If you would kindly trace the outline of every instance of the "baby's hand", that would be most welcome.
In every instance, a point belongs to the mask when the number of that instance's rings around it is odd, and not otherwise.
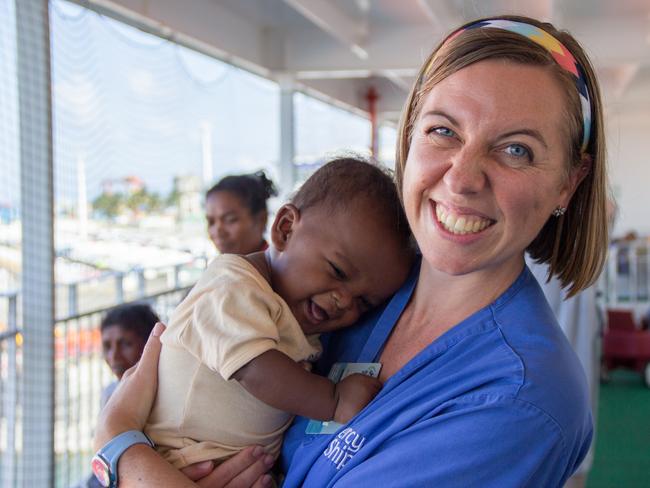
[[[341,423],[346,423],[369,403],[378,393],[382,387],[382,383],[377,379],[359,373],[355,373],[345,378],[335,386],[338,400],[334,414],[334,421]]]

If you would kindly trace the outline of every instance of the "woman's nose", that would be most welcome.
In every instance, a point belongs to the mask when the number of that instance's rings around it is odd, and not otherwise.
[[[448,168],[443,178],[445,183],[453,193],[460,194],[477,193],[485,187],[486,183],[486,177],[484,163],[480,155],[475,152],[467,150],[463,150],[454,155],[451,160]]]

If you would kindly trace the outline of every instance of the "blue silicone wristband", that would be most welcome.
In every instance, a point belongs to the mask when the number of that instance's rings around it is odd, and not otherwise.
[[[124,452],[130,447],[136,444],[145,444],[153,448],[153,442],[141,431],[132,430],[119,434],[111,440],[101,449],[97,453],[95,457],[101,459],[108,470],[107,476],[105,476],[103,480],[95,473],[100,482],[104,483],[107,477],[109,484],[104,486],[111,488],[116,488],[118,479],[117,467],[119,459]]]

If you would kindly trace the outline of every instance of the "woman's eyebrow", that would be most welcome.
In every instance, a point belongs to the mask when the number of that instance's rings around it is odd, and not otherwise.
[[[543,136],[538,130],[534,129],[518,129],[502,134],[499,138],[506,138],[515,135],[527,135],[536,139],[543,145],[545,149],[548,149],[548,146]]]
[[[430,110],[425,112],[422,114],[422,118],[428,117],[431,116],[437,116],[445,118],[451,122],[453,124],[459,126],[458,122],[455,118],[443,111],[433,109],[435,110]]]

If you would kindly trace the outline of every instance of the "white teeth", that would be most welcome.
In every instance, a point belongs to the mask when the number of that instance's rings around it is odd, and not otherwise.
[[[465,217],[461,217],[456,220],[456,221],[455,225],[453,227],[454,231],[460,233],[464,233],[466,230],[465,226],[466,222],[466,221]],[[472,227],[470,224],[470,231]]]
[[[461,235],[471,233],[475,233],[481,231],[490,225],[490,221],[481,217],[466,215],[460,216],[456,216],[437,205],[436,206],[436,215],[438,220],[446,230],[452,233]]]
[[[447,228],[453,229],[455,224],[455,220],[453,216],[448,214],[445,218],[443,213],[443,217],[439,218],[440,222],[444,224]]]

